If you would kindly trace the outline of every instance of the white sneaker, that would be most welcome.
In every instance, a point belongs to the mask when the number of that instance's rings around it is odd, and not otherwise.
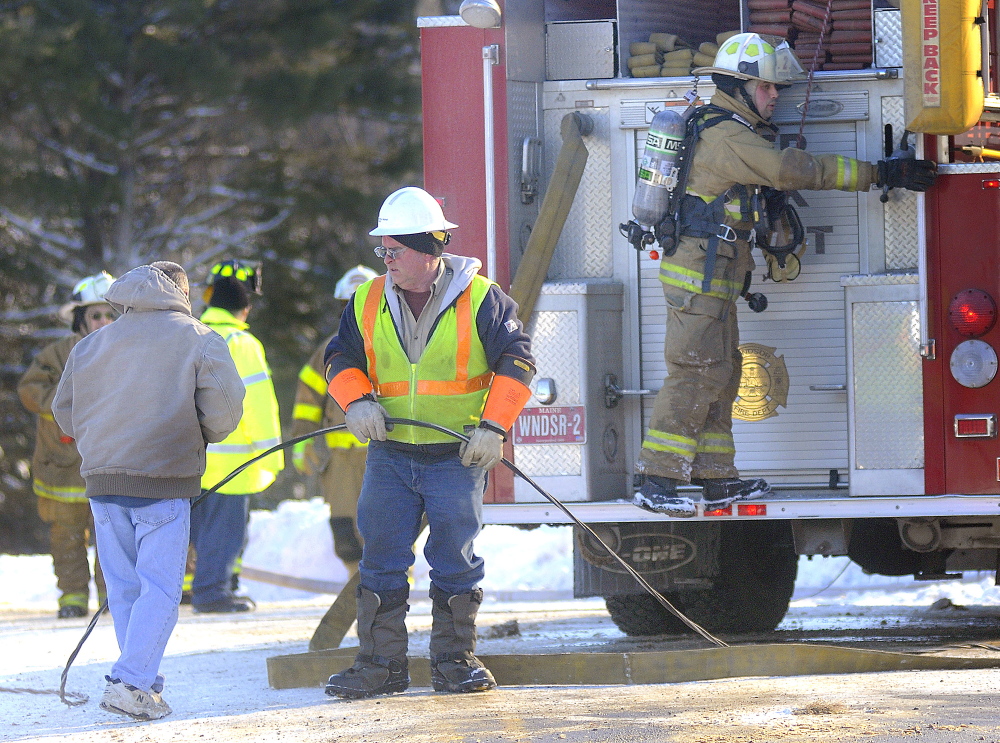
[[[129,717],[141,721],[145,721],[163,718],[172,712],[171,708],[162,698],[158,692],[145,692],[118,679],[112,679],[106,676],[107,684],[99,706],[106,711]]]

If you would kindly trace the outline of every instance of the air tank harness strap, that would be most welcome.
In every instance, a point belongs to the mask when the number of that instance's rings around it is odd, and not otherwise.
[[[730,243],[738,237],[731,227],[724,224],[726,193],[722,193],[709,203],[696,196],[685,193],[681,206],[680,235],[708,239],[703,275],[702,292],[706,294],[710,292],[715,269],[718,245],[721,238]]]

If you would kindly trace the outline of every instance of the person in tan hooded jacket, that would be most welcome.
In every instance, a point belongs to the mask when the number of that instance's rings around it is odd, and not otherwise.
[[[763,134],[777,132],[770,120],[781,89],[804,74],[789,46],[781,39],[743,32],[724,42],[712,67],[695,70],[695,74],[711,74],[717,89],[708,106],[694,110],[689,125],[698,133],[693,156],[683,189],[676,251],[666,251],[659,268],[668,310],[665,355],[668,374],[657,396],[636,469],[643,477],[632,502],[644,509],[677,517],[693,517],[697,511],[694,499],[678,492],[677,485],[691,483],[702,486],[704,510],[723,508],[737,500],[758,497],[771,491],[764,479],[741,480],[734,463],[735,449],[732,434],[732,406],[738,392],[742,369],[735,301],[746,292],[754,263],[751,253],[757,222],[753,203],[759,203],[763,188],[778,192],[797,190],[867,191],[873,186],[900,187],[922,191],[934,184],[935,164],[927,160],[893,159],[870,163],[839,155],[813,155],[798,148],[777,149]]]
[[[113,321],[116,314],[103,297],[114,278],[104,271],[80,280],[74,287],[71,301],[59,308],[59,318],[72,326],[72,333],[46,346],[34,359],[18,385],[18,393],[24,407],[37,415],[36,443],[31,468],[39,515],[50,527],[50,550],[60,595],[57,614],[59,618],[84,617],[88,614],[90,573],[87,544],[93,533],[93,519],[85,493],[85,483],[80,473],[81,459],[74,440],[61,432],[52,417],[52,400],[70,352],[81,339]],[[103,603],[107,591],[99,560],[95,554],[94,573],[98,603]]]

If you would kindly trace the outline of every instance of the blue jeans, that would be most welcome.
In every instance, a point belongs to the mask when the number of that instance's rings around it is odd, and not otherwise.
[[[167,643],[177,620],[185,569],[190,521],[190,501],[186,499],[162,499],[137,507],[126,507],[114,503],[91,501],[99,555],[107,585],[108,601],[121,654],[113,666],[111,676],[146,691],[163,683],[157,672]]]
[[[192,605],[197,606],[226,599],[232,596],[231,577],[235,563],[245,547],[249,514],[249,496],[216,493],[207,495],[195,504],[191,511],[191,542],[195,549],[197,558],[192,588]]]
[[[371,591],[384,592],[408,587],[407,572],[415,560],[413,546],[419,534],[422,515],[426,514],[430,530],[424,551],[430,570],[431,581],[448,594],[466,593],[477,587],[484,575],[484,560],[473,553],[473,541],[482,528],[482,501],[487,475],[482,468],[465,468],[456,455],[436,461],[410,455],[372,440],[369,446],[365,475],[358,505],[358,527],[364,541],[363,554],[359,569],[362,586]]]

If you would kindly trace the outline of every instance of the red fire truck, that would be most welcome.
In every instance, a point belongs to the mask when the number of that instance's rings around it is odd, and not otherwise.
[[[594,528],[601,538],[694,620],[712,631],[772,630],[788,611],[799,555],[847,555],[869,573],[937,580],[961,576],[962,571],[997,570],[1000,559],[1000,459],[996,303],[1000,290],[1000,136],[996,46],[1000,29],[992,2],[919,0],[869,5],[868,59],[854,65],[833,64],[782,93],[773,121],[781,127],[776,147],[797,146],[874,161],[886,156],[888,126],[892,149],[909,128],[918,155],[939,162],[938,184],[928,192],[798,192],[791,195],[808,235],[799,277],[787,283],[762,282],[760,257],[753,290],[767,294],[768,310],[756,314],[740,303],[744,379],[734,408],[737,463],[743,477],[765,477],[775,489],[770,497],[682,520],[654,515],[631,505],[633,471],[656,390],[664,378],[665,305],[654,258],[633,248],[618,228],[627,221],[649,121],[664,106],[687,106],[683,95],[694,86],[706,102],[714,89],[709,78],[630,76],[629,51],[655,33],[673,33],[694,49],[728,31],[753,29],[754,0],[465,0],[462,15],[420,18],[426,186],[457,224],[453,250],[482,259],[485,272],[506,288],[533,271],[544,276],[528,325],[539,365],[531,402],[515,426],[511,451],[517,466]],[[661,633],[681,625],[579,530],[574,541],[575,595],[604,597],[614,622],[630,635]],[[484,507],[487,524],[568,524],[565,516],[525,483],[498,469]]]

